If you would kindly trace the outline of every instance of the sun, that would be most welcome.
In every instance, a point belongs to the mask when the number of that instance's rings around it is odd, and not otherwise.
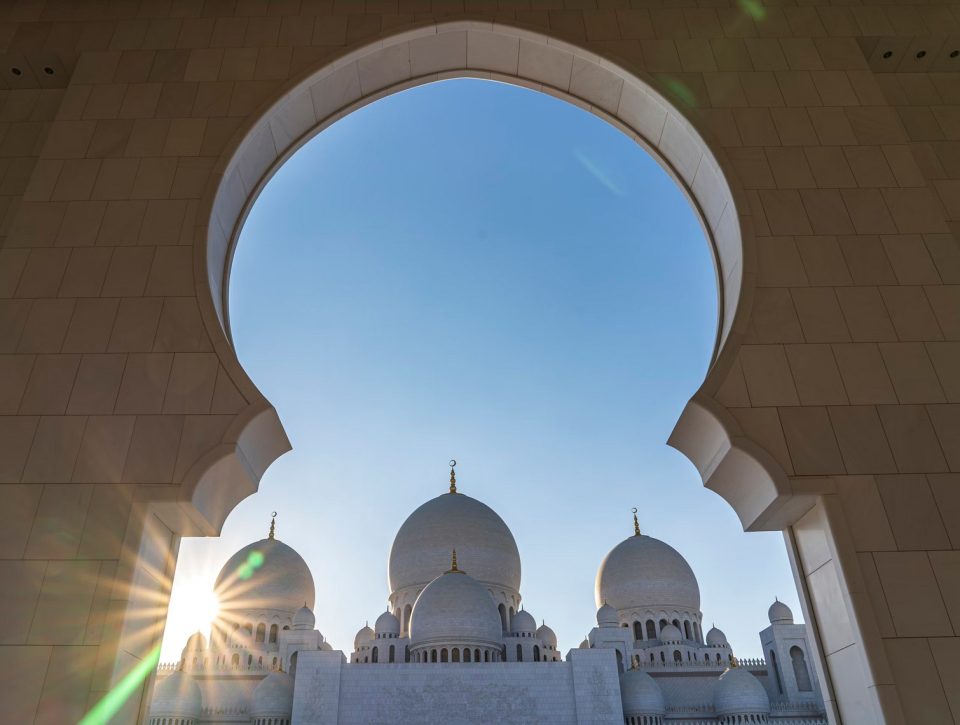
[[[176,588],[171,597],[167,629],[188,635],[198,631],[207,635],[219,614],[220,606],[217,596],[211,588],[208,580],[204,578],[192,578],[183,582]]]

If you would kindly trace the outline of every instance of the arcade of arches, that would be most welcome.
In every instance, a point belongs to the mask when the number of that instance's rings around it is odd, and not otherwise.
[[[69,2],[39,1],[0,8],[0,97],[0,566],[0,704],[5,722],[76,722],[109,691],[126,693],[116,723],[142,720],[150,678],[116,691],[123,678],[156,655],[180,537],[216,534],[235,503],[254,491],[265,468],[290,446],[275,412],[244,373],[232,349],[225,302],[232,248],[247,209],[274,169],[313,134],[366,102],[420,83],[456,75],[496,78],[556,94],[609,120],[649,149],[689,193],[715,253],[721,313],[715,355],[707,377],[684,411],[669,442],[696,464],[706,485],[731,503],[746,530],[782,529],[818,652],[811,663],[837,723],[960,722],[960,137],[960,9],[943,3],[838,2],[525,0],[438,2],[427,0],[116,0]]]

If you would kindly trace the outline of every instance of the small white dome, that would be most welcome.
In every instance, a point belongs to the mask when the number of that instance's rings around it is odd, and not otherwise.
[[[596,576],[595,595],[597,604],[607,602],[619,611],[635,608],[678,608],[690,611],[699,611],[700,593],[696,577],[686,560],[674,549],[660,540],[644,535],[634,535],[623,541],[611,550],[602,563]]]
[[[279,540],[267,538],[250,544],[240,549],[225,563],[216,580],[215,589],[223,612],[273,609],[293,613],[303,606],[314,607],[315,589],[312,574],[302,557],[293,549]]]
[[[202,696],[200,688],[194,679],[185,673],[178,670],[161,681],[156,687],[150,709],[153,716],[170,716],[191,719],[196,719],[200,717],[202,706]]]
[[[207,645],[206,639],[202,633],[198,631],[190,636],[184,649],[187,651],[202,651],[206,649]]]
[[[531,614],[525,610],[521,610],[513,616],[511,623],[511,629],[513,634],[534,634],[537,628],[535,620]]]
[[[292,712],[292,703],[294,687],[294,680],[291,675],[281,672],[272,672],[254,689],[250,711],[253,716],[289,716]]]
[[[580,644],[578,648],[581,649],[589,649],[590,647],[589,641],[585,638]]]
[[[296,612],[293,618],[293,630],[312,630],[315,626],[315,616],[312,610],[305,605]]]
[[[712,627],[707,633],[705,639],[707,645],[712,646],[718,646],[723,647],[728,645],[727,639],[723,631],[715,627]]]
[[[674,624],[668,624],[661,629],[661,630],[659,639],[663,642],[675,643],[683,641],[683,636],[680,630]]]
[[[354,648],[358,649],[364,644],[375,638],[375,632],[368,626],[366,625],[358,631],[355,637],[354,644]]]
[[[398,618],[389,611],[385,611],[376,620],[374,629],[377,636],[388,635],[399,635],[401,626]]]
[[[333,651],[333,649],[332,645],[328,642],[324,640],[321,645],[320,649],[322,650],[320,651]]]
[[[714,705],[718,715],[769,714],[770,710],[769,698],[762,684],[747,670],[741,667],[733,667],[724,672],[720,677],[714,693]]]
[[[768,617],[771,624],[793,624],[794,620],[792,611],[788,606],[779,600],[775,600],[768,610]]]
[[[499,648],[502,640],[502,624],[496,604],[486,588],[463,571],[451,571],[436,578],[425,587],[416,600],[411,615],[409,629],[412,646],[430,643],[478,643]]]
[[[446,493],[428,501],[415,510],[402,525],[394,540],[389,557],[388,578],[391,593],[410,587],[426,585],[449,568],[451,548],[456,547],[465,570],[478,581],[518,593],[521,579],[521,569],[519,553],[512,533],[500,516],[488,506],[477,500],[461,493]]]
[[[666,708],[664,695],[659,685],[648,673],[640,669],[630,669],[620,675],[620,685],[624,715],[630,717],[648,715],[664,716]]]
[[[536,631],[536,636],[546,644],[554,648],[557,646],[557,638],[555,632],[548,625],[542,624]]]
[[[617,612],[613,607],[606,603],[605,603],[598,609],[597,616],[598,627],[614,627],[619,626],[619,616]]]

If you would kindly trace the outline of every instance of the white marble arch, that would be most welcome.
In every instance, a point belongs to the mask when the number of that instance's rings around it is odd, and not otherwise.
[[[746,327],[756,277],[751,217],[746,202],[723,156],[682,113],[639,75],[567,42],[519,28],[487,21],[454,21],[403,31],[353,50],[289,83],[236,132],[215,168],[203,198],[194,237],[197,292],[204,320],[221,360],[244,393],[272,409],[243,370],[232,347],[228,311],[229,273],[239,232],[260,191],[286,159],[317,133],[365,104],[415,86],[446,78],[473,77],[499,80],[554,95],[590,111],[617,127],[650,152],[683,189],[701,222],[715,261],[720,313],[710,371],[682,415],[669,442],[695,463],[706,485],[731,503],[746,530],[781,529],[813,505],[813,496],[796,494],[782,469],[767,452],[744,437],[739,425],[712,397],[732,361]],[[220,459],[207,469],[201,464],[190,478],[180,502],[203,498],[217,503],[201,517],[216,531],[233,506],[256,488],[256,483],[226,491],[217,482],[226,479],[216,468],[239,468]],[[267,457],[284,453],[286,439],[276,415],[263,415],[258,429],[264,443],[258,449]],[[257,480],[264,467],[258,464],[252,478]]]

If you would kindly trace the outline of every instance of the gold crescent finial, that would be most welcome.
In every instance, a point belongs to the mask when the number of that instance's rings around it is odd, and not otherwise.
[[[275,538],[275,521],[277,514],[276,510],[271,513],[271,520],[268,538],[272,540]]]
[[[456,486],[455,469],[457,462],[454,458],[449,461],[450,469],[450,480],[449,493],[456,494],[457,492]]]
[[[638,508],[633,506],[632,511],[633,515],[634,531],[634,536],[640,536],[641,534],[637,516]]]

